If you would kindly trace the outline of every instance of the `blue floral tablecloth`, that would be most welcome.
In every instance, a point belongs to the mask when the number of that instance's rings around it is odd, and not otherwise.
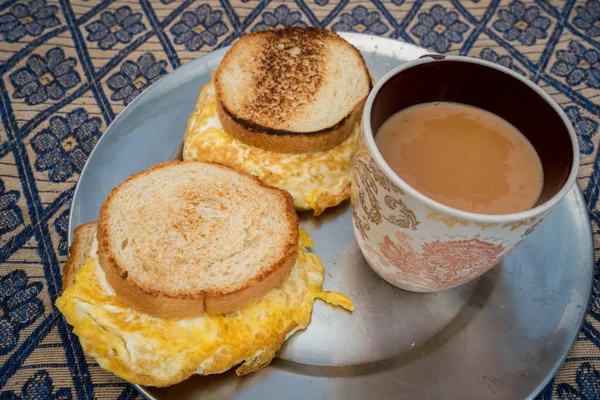
[[[144,0],[94,1],[6,0],[0,4],[0,398],[131,398],[139,396],[133,387],[101,369],[95,361],[85,356],[77,339],[53,305],[61,286],[60,267],[67,257],[67,231],[69,204],[79,175],[89,153],[110,122],[135,97],[168,72],[209,51],[228,45],[244,33],[276,26],[314,26],[379,35],[424,46],[441,53],[468,55],[496,62],[521,73],[545,89],[565,109],[578,134],[581,150],[579,183],[584,191],[592,221],[596,247],[600,245],[600,213],[599,209],[600,171],[598,123],[600,115],[600,1],[443,0],[439,1],[407,0],[250,0],[156,1]],[[597,261],[593,297],[589,313],[574,348],[556,377],[541,393],[539,398],[600,399],[600,272]]]

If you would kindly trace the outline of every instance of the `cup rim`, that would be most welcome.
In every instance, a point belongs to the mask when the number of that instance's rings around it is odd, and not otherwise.
[[[546,214],[562,200],[574,184],[577,177],[580,161],[579,144],[573,127],[564,111],[549,94],[525,77],[508,68],[488,61],[466,56],[437,56],[433,55],[429,57],[424,56],[418,59],[404,63],[386,73],[376,84],[368,96],[362,115],[363,139],[368,149],[378,166],[393,183],[435,211],[458,218],[476,222],[489,223],[501,223],[528,219]],[[560,117],[568,131],[572,146],[573,162],[567,179],[559,191],[547,201],[531,209],[517,213],[505,214],[483,214],[466,211],[450,207],[428,197],[415,189],[398,176],[385,161],[376,145],[370,122],[373,103],[381,88],[392,78],[403,71],[425,63],[440,62],[455,61],[473,64],[477,64],[492,68],[509,75],[530,87],[549,104]]]

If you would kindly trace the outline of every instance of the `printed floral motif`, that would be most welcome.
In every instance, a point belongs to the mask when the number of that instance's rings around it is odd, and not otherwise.
[[[26,62],[26,66],[18,70],[10,75],[11,82],[15,88],[13,98],[17,99],[24,98],[27,105],[37,105],[49,99],[58,100],[64,97],[67,90],[74,87],[81,82],[78,72],[73,69],[77,63],[76,58],[66,58],[62,48],[57,47],[48,51],[44,57],[36,54],[32,55]]]
[[[587,49],[577,41],[571,41],[568,50],[560,50],[556,52],[557,61],[551,66],[551,72],[556,75],[565,78],[567,84],[574,86],[584,83],[588,86],[594,88],[600,88],[600,70],[599,55],[597,51],[593,49]]]
[[[575,130],[577,135],[581,153],[587,155],[592,154],[594,150],[594,145],[592,141],[593,136],[598,132],[598,122],[590,118],[585,117],[581,115],[578,107],[574,106],[569,106],[564,109],[569,119]]]
[[[291,12],[289,8],[285,5],[280,5],[272,12],[267,11],[262,14],[262,22],[259,23],[252,28],[252,32],[271,29],[271,28],[290,27],[296,27],[305,28],[307,27],[306,23],[301,20],[302,16],[300,12],[296,11]]]
[[[588,311],[589,319],[584,322],[581,332],[584,334],[587,340],[598,348],[600,348],[600,331],[598,330],[597,323],[600,319],[600,274],[597,268],[599,263],[596,260],[596,271],[595,271]],[[595,397],[589,396],[587,397],[591,399]]]
[[[443,222],[448,228],[452,228],[458,224],[467,227],[470,224],[466,220],[454,217],[452,217],[436,212],[430,212],[426,217],[427,219],[438,222]]]
[[[42,370],[36,372],[32,377],[28,379],[24,385],[20,394],[16,394],[13,392],[6,392],[6,399],[11,400],[24,400],[37,399],[60,400],[68,400],[72,399],[72,394],[69,388],[61,388],[54,392],[54,385],[47,371]]]
[[[522,70],[513,63],[513,59],[508,55],[504,55],[500,56],[497,52],[490,48],[484,48],[480,54],[480,58],[500,65],[513,70],[523,75],[525,75],[524,71]]]
[[[361,235],[362,239],[364,240],[368,239],[368,232],[371,228],[367,218],[361,218],[357,211],[357,197],[351,197],[351,206],[354,225],[358,231]]]
[[[372,174],[373,178],[372,183],[374,182],[378,184],[386,191],[390,191],[404,195],[403,191],[395,185],[392,182],[375,163],[371,157],[363,140],[360,136],[357,146],[357,155],[355,164],[357,164],[361,170],[360,172]]]
[[[117,72],[107,79],[107,85],[114,92],[111,96],[111,100],[122,101],[124,106],[128,104],[143,91],[167,73],[167,62],[163,60],[157,62],[153,54],[147,53],[138,58],[137,62],[126,60],[121,66],[120,72]]]
[[[356,32],[375,35],[381,35],[387,32],[389,28],[385,24],[380,21],[380,14],[375,11],[369,12],[364,6],[357,6],[349,13],[343,13],[340,17],[340,21],[336,23],[331,28],[336,31],[352,32]]]
[[[420,44],[425,47],[431,48],[438,52],[443,53],[447,52],[453,43],[459,43],[463,41],[463,34],[469,29],[467,25],[459,20],[458,13],[454,11],[448,12],[442,5],[436,5],[431,8],[429,13],[423,12],[418,15],[419,23],[411,29],[411,33],[420,39]]]
[[[592,295],[590,301],[589,308],[589,312],[592,317],[600,321],[600,275],[597,270],[595,274],[594,281],[592,288]],[[600,347],[600,342],[596,342],[596,345]],[[597,337],[600,339],[600,336]],[[595,263],[598,264],[598,262]]]
[[[329,0],[314,0],[314,3],[319,6],[323,6],[328,4]]]
[[[438,286],[434,279],[430,275],[432,271],[430,267],[414,250],[410,244],[411,237],[407,234],[400,232],[396,232],[396,241],[392,240],[389,236],[385,236],[383,242],[378,243],[379,252],[367,246],[367,251],[373,259],[378,260],[386,268],[380,271],[388,281],[395,283],[410,283],[410,286],[423,290],[432,290]]]
[[[504,250],[504,246],[500,244],[494,244],[477,239],[471,239],[469,240],[459,240],[443,242],[438,240],[423,244],[422,249],[422,256],[429,263],[435,266],[438,273],[445,281],[454,284],[459,280],[464,279],[466,275],[472,276],[481,274],[488,268],[496,263],[500,255]]]
[[[206,4],[201,4],[194,12],[188,11],[184,12],[180,21],[172,27],[170,31],[175,37],[175,44],[183,44],[188,51],[197,51],[205,45],[210,46],[216,46],[218,38],[228,32],[228,27],[221,21],[223,13],[219,10],[212,10],[210,5]]]
[[[131,42],[132,37],[144,31],[146,27],[141,21],[142,17],[142,13],[132,13],[130,6],[122,6],[114,12],[107,11],[103,12],[99,20],[91,23],[85,27],[89,34],[87,39],[93,42],[98,42],[99,47],[105,50],[110,49],[118,42],[123,44]]]
[[[477,239],[464,240],[442,241],[437,240],[425,243],[421,247],[421,255],[414,249],[411,243],[411,236],[403,232],[397,232],[393,241],[388,235],[384,236],[383,241],[378,243],[378,251],[367,246],[367,252],[372,259],[377,259],[386,270],[386,279],[422,290],[431,290],[456,286],[482,274],[502,259],[505,248],[500,244],[494,244]]]
[[[21,209],[18,207],[17,202],[21,194],[16,190],[6,191],[4,182],[0,179],[0,235],[8,233],[14,230],[23,223],[23,217]]]
[[[508,227],[512,228],[509,230],[513,231],[521,227],[521,226],[525,226],[533,224],[536,220],[538,218],[534,217],[531,217],[531,218],[523,220],[512,222],[506,223],[501,227],[506,228]]]
[[[567,383],[559,383],[556,387],[556,394],[559,399],[577,399],[588,400],[597,399],[598,393],[600,393],[600,372],[588,362],[583,362],[577,370],[575,380],[577,387],[574,387]]]
[[[54,222],[55,231],[56,230],[60,237],[59,246],[59,254],[64,256],[68,255],[68,246],[67,241],[68,225],[69,211],[65,210]]]
[[[489,223],[475,222],[475,225],[480,228],[480,229],[485,230],[489,228],[494,227],[498,225],[497,223]]]
[[[363,239],[367,239],[371,224],[379,225],[385,220],[401,228],[414,229],[419,224],[413,211],[408,208],[401,199],[386,194],[384,198],[385,208],[381,205],[377,196],[380,190],[397,194],[403,194],[401,190],[391,182],[377,166],[362,143],[360,138],[354,167],[353,180],[351,194],[351,201],[353,208],[354,222]],[[362,219],[356,211],[359,206],[365,215]]]
[[[42,301],[37,297],[43,287],[41,282],[28,283],[28,278],[23,270],[13,270],[0,279],[0,325],[0,355],[6,355],[14,349],[19,339],[19,335],[20,331],[33,323],[43,312],[44,307]]]
[[[34,137],[31,144],[38,157],[34,166],[40,171],[49,171],[49,179],[54,182],[63,182],[74,174],[81,172],[87,158],[100,136],[101,119],[97,117],[89,118],[87,112],[81,107],[71,112],[65,117],[57,116],[52,117],[49,122],[49,127],[43,130]]]
[[[59,8],[55,5],[48,6],[46,0],[33,0],[26,4],[18,3],[12,6],[10,11],[0,16],[0,37],[4,38],[7,42],[15,42],[27,35],[34,36],[39,36],[43,33],[45,29],[54,27],[60,25],[60,22],[56,15]]]
[[[424,259],[417,254],[412,247],[409,242],[411,238],[408,234],[401,232],[396,232],[396,241],[394,241],[387,235],[385,236],[383,241],[378,244],[380,253],[387,263],[404,272],[409,272],[418,268],[424,271],[432,271],[432,268],[426,263]]]
[[[543,39],[547,38],[547,31],[551,23],[549,19],[541,15],[539,7],[535,6],[526,7],[521,1],[517,0],[511,3],[508,9],[501,9],[498,13],[499,19],[493,23],[493,28],[502,33],[504,38],[509,41],[519,40],[523,44],[529,46],[534,45],[538,39]]]
[[[600,1],[596,0],[588,0],[584,6],[580,5],[575,8],[577,15],[573,20],[573,25],[580,29],[584,30],[587,36],[594,37],[600,36]]]
[[[381,257],[379,253],[370,246],[369,245],[365,243],[364,245],[368,256],[371,260],[379,260]],[[385,264],[385,262],[382,262],[382,264]]]
[[[513,63],[513,59],[507,55],[499,56],[497,52],[489,48],[485,48],[480,52],[480,57],[485,60],[501,65],[507,68],[512,68]]]

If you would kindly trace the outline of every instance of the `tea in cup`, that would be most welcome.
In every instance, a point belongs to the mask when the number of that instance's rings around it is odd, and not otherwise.
[[[373,269],[391,284],[410,291],[429,292],[444,290],[467,282],[481,275],[498,263],[529,235],[574,185],[579,164],[579,153],[577,139],[566,115],[548,94],[523,76],[509,69],[483,60],[454,56],[427,57],[401,65],[382,78],[371,92],[364,108],[357,154],[355,158],[351,199],[355,235],[362,252]]]

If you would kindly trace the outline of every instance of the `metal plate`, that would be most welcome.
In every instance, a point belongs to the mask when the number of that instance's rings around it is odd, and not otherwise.
[[[240,379],[230,372],[217,376],[193,377],[182,383],[165,389],[139,388],[148,398],[163,399],[228,398],[259,399],[284,397],[289,399],[338,398],[527,398],[537,394],[557,371],[575,340],[586,311],[592,283],[593,261],[591,228],[581,191],[576,187],[530,237],[501,264],[474,282],[438,294],[415,294],[396,289],[375,275],[365,261],[354,239],[349,204],[344,204],[317,217],[301,214],[301,223],[314,239],[316,252],[324,262],[327,272],[324,288],[350,295],[356,307],[352,314],[316,301],[311,326],[291,337],[270,367]],[[82,172],[72,203],[69,231],[69,244],[75,226],[97,219],[101,204],[111,189],[127,177],[175,154],[181,142],[186,123],[200,90],[224,55],[224,49],[207,55],[183,66],[159,81],[128,106],[101,137]],[[391,40],[356,34],[342,35],[361,50],[375,79],[397,65],[426,53],[424,49]]]

